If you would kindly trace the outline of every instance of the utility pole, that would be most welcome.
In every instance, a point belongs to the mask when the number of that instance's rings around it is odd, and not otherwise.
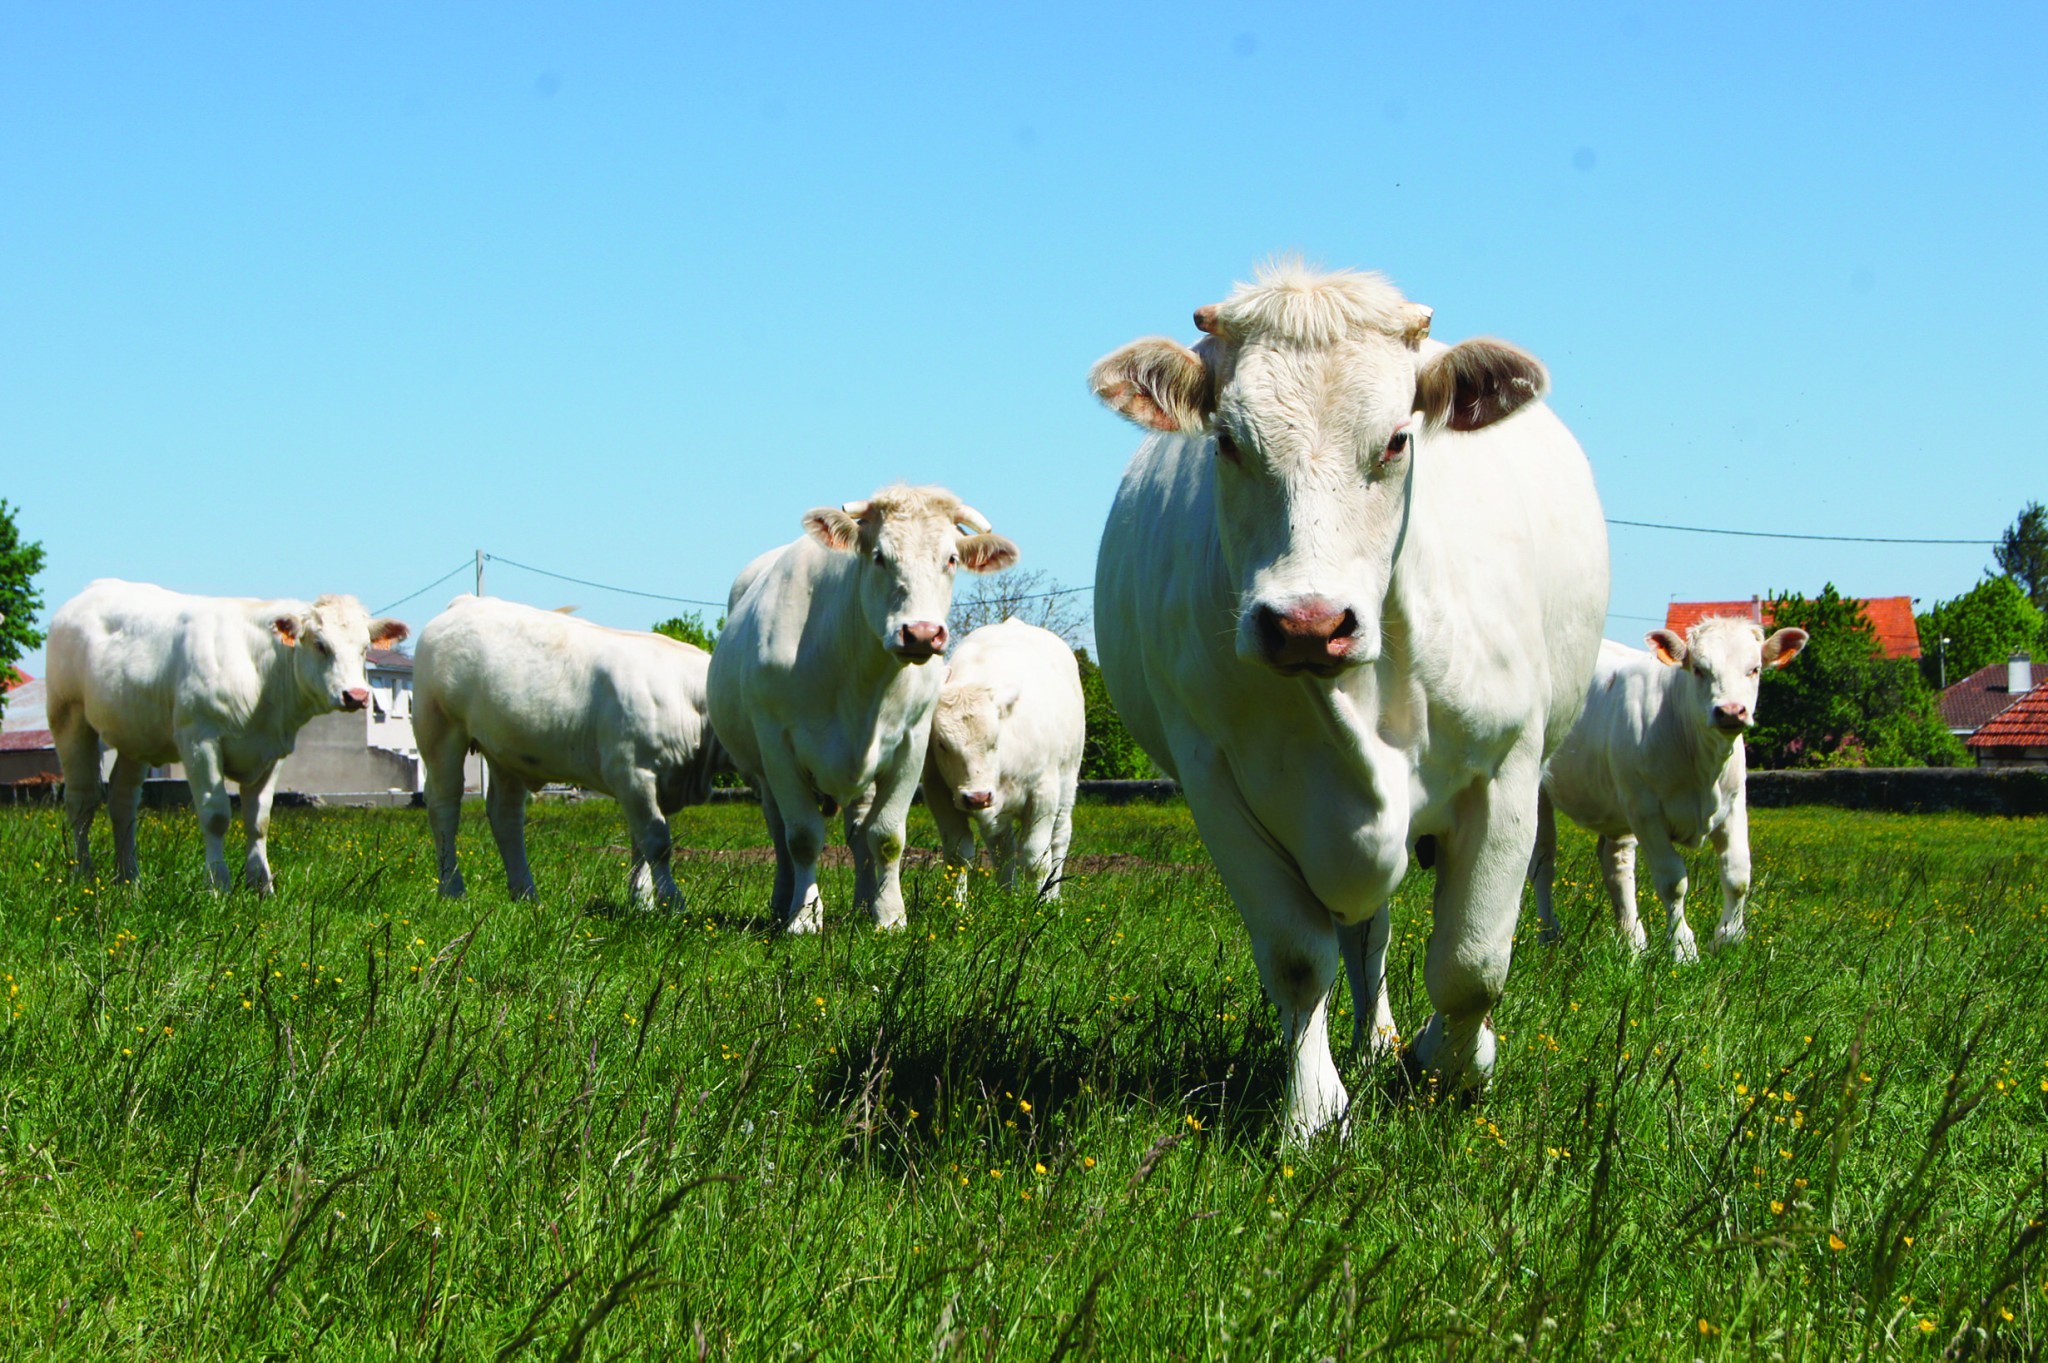
[[[477,598],[482,598],[484,594],[484,571],[485,553],[480,548],[475,551],[475,588],[474,593]],[[488,801],[489,788],[488,763],[481,753],[478,753],[479,794]]]

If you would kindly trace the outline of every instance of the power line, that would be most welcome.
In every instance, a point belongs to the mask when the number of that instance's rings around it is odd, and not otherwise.
[[[1959,539],[1880,537],[1769,532],[1699,527],[1608,518],[1610,525],[1712,535],[1793,540],[1879,544],[1993,546],[2000,542]]]
[[[723,609],[727,602],[676,596],[620,587],[555,572],[487,553],[483,556],[487,561],[499,563],[550,578],[600,590],[649,599]]]
[[[377,610],[375,614],[380,617],[452,578],[472,566],[469,562],[464,562],[454,569],[422,587]]]

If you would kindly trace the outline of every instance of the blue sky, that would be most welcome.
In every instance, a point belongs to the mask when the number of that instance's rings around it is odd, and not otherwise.
[[[0,4],[0,490],[50,557],[41,585],[52,607],[101,574],[236,595],[352,591],[375,609],[467,561],[473,550],[643,591],[717,599],[750,556],[795,534],[800,513],[901,478],[950,484],[1064,584],[1088,583],[1101,521],[1136,433],[1093,403],[1082,380],[1094,358],[1141,333],[1193,334],[1187,317],[1273,252],[1384,271],[1435,311],[1438,337],[1507,336],[1550,364],[1556,405],[1589,451],[1610,517],[1761,530],[1993,539],[2048,482],[2038,429],[2038,327],[2047,310],[2043,7],[1541,6],[1496,4],[1075,6],[30,5]],[[1738,540],[1615,528],[1612,635],[1632,638],[1671,600],[1794,589],[1945,598],[1975,582],[1990,550]],[[641,627],[673,608],[490,566],[492,592]],[[400,609],[417,627],[468,581],[461,575]]]

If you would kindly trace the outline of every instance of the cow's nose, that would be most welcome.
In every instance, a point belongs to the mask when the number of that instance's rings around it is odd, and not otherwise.
[[[944,652],[947,642],[947,629],[943,623],[919,621],[904,624],[899,631],[899,651],[907,655],[925,657]]]
[[[1717,726],[1724,729],[1740,729],[1748,727],[1750,722],[1750,713],[1747,706],[1739,702],[1727,702],[1716,706],[1714,718]]]
[[[356,711],[365,708],[369,703],[370,695],[366,688],[353,688],[344,692],[342,697],[343,709],[350,711]]]
[[[961,792],[961,803],[966,810],[975,811],[986,810],[993,805],[993,792],[985,790],[975,790]]]
[[[1282,670],[1308,669],[1322,671],[1345,660],[1357,640],[1358,624],[1355,612],[1318,597],[1300,598],[1285,611],[1262,605],[1257,608],[1255,627],[1266,662]]]

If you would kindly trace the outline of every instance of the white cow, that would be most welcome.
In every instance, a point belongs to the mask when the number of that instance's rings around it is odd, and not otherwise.
[[[1478,1084],[1493,1065],[1490,1015],[1508,972],[1519,890],[1531,847],[1541,765],[1579,715],[1609,590],[1605,528],[1589,469],[1577,442],[1539,399],[1548,379],[1537,360],[1501,342],[1426,343],[1429,314],[1376,274],[1317,273],[1284,262],[1194,316],[1206,338],[1193,350],[1165,338],[1142,339],[1100,360],[1089,377],[1101,400],[1153,433],[1125,471],[1099,550],[1096,620],[1104,678],[1132,734],[1182,786],[1197,824],[1248,929],[1264,988],[1279,1011],[1291,1061],[1286,1124],[1298,1139],[1341,1117],[1349,1102],[1329,1049],[1324,1013],[1342,952],[1361,1000],[1379,997],[1386,906],[1420,837],[1436,845],[1434,917],[1424,977],[1435,1012],[1413,1049],[1422,1066],[1455,1084]],[[1367,962],[1366,923],[1382,924]]]
[[[1012,618],[974,631],[958,646],[936,704],[923,778],[925,802],[938,829],[949,866],[958,868],[958,893],[964,897],[978,830],[996,865],[1004,888],[1013,886],[1021,865],[1042,897],[1056,900],[1072,834],[1072,813],[1085,739],[1085,704],[1073,649],[1053,632]]]
[[[474,744],[488,762],[487,813],[513,899],[538,897],[524,846],[528,793],[553,780],[610,794],[622,807],[631,840],[630,892],[637,903],[681,904],[671,873],[668,817],[685,805],[704,801],[723,756],[707,720],[706,678],[710,654],[693,645],[651,633],[618,630],[504,600],[462,595],[423,629],[416,655],[414,727],[426,769],[426,797],[443,896],[460,897],[466,888],[456,859],[465,756]]]
[[[1743,736],[1754,724],[1762,667],[1784,667],[1803,649],[1809,636],[1801,628],[1782,628],[1768,638],[1750,619],[1714,617],[1696,623],[1684,638],[1661,628],[1646,636],[1651,653],[1604,641],[1590,685],[1584,713],[1546,768],[1531,873],[1545,941],[1561,935],[1552,906],[1557,811],[1599,835],[1598,854],[1618,930],[1637,953],[1648,945],[1635,906],[1634,858],[1640,842],[1666,912],[1676,960],[1695,960],[1699,950],[1684,915],[1687,864],[1678,849],[1711,841],[1719,857],[1724,910],[1711,944],[1716,951],[1741,940],[1750,877]]]
[[[402,642],[409,628],[397,619],[372,619],[354,597],[329,595],[312,602],[191,596],[148,585],[103,578],[92,583],[53,615],[48,636],[48,715],[63,774],[78,873],[92,875],[89,830],[101,799],[100,744],[116,751],[107,797],[114,834],[117,878],[127,882],[137,875],[135,828],[143,778],[151,765],[183,761],[203,832],[209,873],[216,890],[232,884],[223,846],[232,811],[226,781],[239,784],[248,846],[244,873],[249,888],[268,894],[274,883],[267,859],[267,833],[277,763],[293,751],[298,730],[316,716],[336,710],[361,710],[371,702],[364,666],[366,650]]]
[[[758,790],[778,861],[771,913],[791,932],[815,932],[823,925],[815,874],[827,815],[842,807],[856,874],[856,903],[871,906],[877,927],[903,926],[900,868],[906,815],[923,768],[932,711],[942,684],[947,619],[956,569],[992,572],[1012,565],[1018,550],[976,511],[942,488],[895,486],[839,508],[816,508],[803,517],[806,535],[751,562],[733,584],[726,626],[708,671],[712,725],[737,767]]]

